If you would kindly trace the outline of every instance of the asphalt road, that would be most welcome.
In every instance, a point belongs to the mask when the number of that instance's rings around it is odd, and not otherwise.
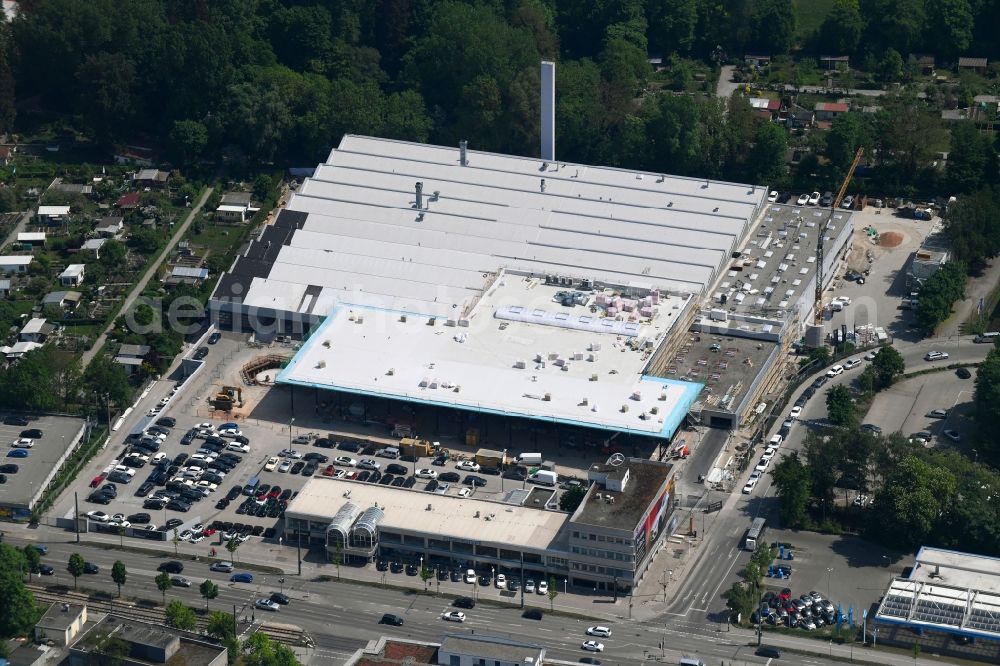
[[[518,609],[480,605],[466,612],[469,619],[463,624],[446,623],[439,616],[450,608],[448,598],[394,589],[306,579],[289,575],[281,586],[274,574],[256,574],[253,584],[229,583],[228,575],[208,572],[207,563],[186,561],[183,575],[192,581],[192,588],[173,588],[167,595],[199,608],[206,603],[197,590],[201,581],[209,577],[219,584],[221,594],[209,603],[210,608],[231,612],[235,604],[239,618],[250,614],[252,600],[282,589],[293,601],[276,614],[257,611],[256,620],[264,613],[268,621],[299,625],[314,639],[315,651],[309,661],[316,664],[325,659],[339,664],[368,641],[386,635],[439,642],[443,633],[461,631],[479,632],[533,641],[545,646],[551,658],[574,661],[585,655],[580,646],[593,620],[548,614],[540,621],[523,619]],[[607,663],[638,664],[656,656],[672,664],[682,656],[696,655],[710,663],[737,658],[750,664],[767,662],[752,656],[752,635],[744,631],[726,631],[726,626],[708,626],[701,619],[669,617],[654,622],[611,623],[614,637],[602,640],[607,650],[599,658]],[[49,551],[42,561],[56,567],[56,575],[38,579],[42,584],[74,586],[65,564],[75,551],[100,567],[99,574],[82,576],[79,581],[81,591],[115,589],[109,573],[115,559],[122,559],[128,567],[128,580],[123,589],[123,596],[158,601],[161,596],[154,583],[157,565],[167,558],[98,547],[84,543],[46,541]],[[384,612],[399,614],[406,620],[402,628],[377,624]],[[824,664],[835,663],[820,657],[803,657],[795,663]],[[27,540],[8,533],[6,542],[22,546]],[[803,644],[823,652],[824,646],[811,640]]]

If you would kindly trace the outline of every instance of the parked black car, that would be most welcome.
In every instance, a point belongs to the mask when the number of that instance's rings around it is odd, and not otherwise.
[[[27,418],[10,415],[4,418],[3,423],[6,425],[21,426],[25,426],[29,425],[29,421]]]
[[[21,438],[40,439],[43,437],[43,431],[39,429],[29,429],[21,431],[20,436]]]
[[[209,351],[208,347],[202,346],[195,352],[194,357],[197,360],[202,360],[208,355]]]
[[[189,502],[178,499],[174,499],[167,502],[166,508],[172,510],[180,512],[188,512],[192,506]]]

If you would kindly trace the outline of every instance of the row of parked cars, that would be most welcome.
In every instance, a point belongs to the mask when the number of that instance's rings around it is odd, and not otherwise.
[[[835,604],[815,591],[803,594],[796,598],[792,594],[790,588],[785,588],[779,592],[768,591],[762,597],[758,608],[750,618],[754,624],[765,623],[809,630],[836,623],[838,610]]]

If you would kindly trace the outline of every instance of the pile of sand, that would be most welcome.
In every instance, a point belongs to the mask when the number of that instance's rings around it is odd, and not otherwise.
[[[893,248],[899,246],[903,240],[903,236],[900,232],[890,231],[879,235],[879,245],[886,248]]]

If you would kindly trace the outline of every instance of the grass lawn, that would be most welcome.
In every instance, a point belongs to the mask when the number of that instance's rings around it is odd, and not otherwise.
[[[797,22],[796,41],[800,44],[819,28],[834,4],[834,0],[794,0],[796,9]]]
[[[201,233],[196,234],[192,231],[188,231],[188,237],[192,243],[206,248],[214,254],[225,254],[235,245],[239,244],[246,230],[244,226],[227,225],[217,224],[210,219],[203,221],[201,228]]]

